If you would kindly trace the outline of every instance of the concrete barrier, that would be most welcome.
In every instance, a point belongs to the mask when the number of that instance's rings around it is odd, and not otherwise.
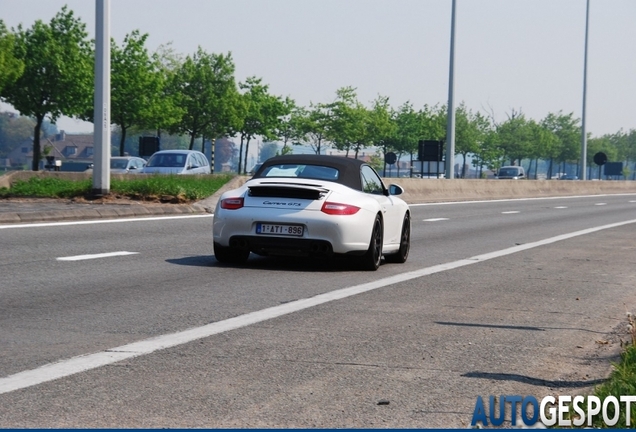
[[[398,184],[404,188],[406,192],[401,196],[407,203],[500,199],[587,195],[630,193],[636,194],[636,181],[578,181],[556,180],[498,180],[476,179],[457,179],[449,180],[441,179],[387,178],[383,180],[387,185],[393,183]],[[0,177],[0,187],[9,188],[12,183],[21,180],[27,180],[32,176],[62,178],[72,180],[83,180],[92,178],[92,173],[34,171],[15,171]],[[237,188],[250,178],[245,176],[237,176],[211,197],[205,200],[206,207],[213,207],[220,194],[227,190]],[[112,178],[130,178],[131,175],[120,175],[112,175]]]
[[[587,195],[594,195],[628,193],[636,193],[636,181],[579,181],[557,180],[498,180],[476,179],[455,179],[451,180],[435,179],[388,178],[383,180],[387,185],[393,183],[398,184],[404,188],[405,192],[402,197],[407,203],[500,199]]]

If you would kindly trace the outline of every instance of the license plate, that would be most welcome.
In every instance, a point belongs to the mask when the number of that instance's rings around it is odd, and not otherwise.
[[[272,234],[276,235],[297,236],[302,236],[304,232],[304,227],[300,225],[270,224],[258,223],[256,227],[256,234]]]

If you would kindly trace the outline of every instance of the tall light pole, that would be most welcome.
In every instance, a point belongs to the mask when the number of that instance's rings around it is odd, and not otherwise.
[[[97,196],[102,196],[109,193],[110,187],[110,87],[110,0],[96,0],[96,27],[95,50],[95,78],[94,101],[94,149],[93,182],[92,195]]]
[[[455,29],[456,7],[456,0],[452,0],[451,32],[450,61],[449,70],[449,88],[448,107],[447,122],[446,145],[446,165],[445,174],[446,179],[452,179],[455,177],[454,170],[455,148],[455,110],[453,96],[454,98],[454,70],[455,48]]]
[[[582,121],[581,155],[580,159],[581,163],[579,174],[581,180],[587,180],[587,144],[586,121],[586,110],[587,88],[587,76],[588,54],[589,17],[590,0],[587,0],[586,11],[585,41],[584,56],[583,92]]]

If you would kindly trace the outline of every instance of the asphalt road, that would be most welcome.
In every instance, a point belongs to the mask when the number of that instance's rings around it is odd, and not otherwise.
[[[580,394],[606,377],[625,325],[625,308],[635,307],[636,223],[630,223],[551,242],[533,244],[565,234],[636,220],[636,195],[491,202],[413,205],[412,253],[404,265],[385,264],[376,272],[350,271],[347,267],[316,262],[253,257],[242,267],[221,266],[213,259],[210,215],[64,225],[0,226],[0,427],[357,427],[465,427],[470,421],[477,395],[497,394]],[[3,384],[20,372],[27,382],[43,366],[94,353],[121,356],[121,360],[54,380],[3,392]],[[179,343],[165,336],[224,323],[234,317],[240,324]],[[149,353],[126,356],[127,344],[151,339]],[[130,254],[87,259],[86,255],[125,252]],[[337,294],[350,287],[361,287],[358,295]],[[271,316],[262,311],[290,309]],[[258,317],[252,325],[245,315]]]

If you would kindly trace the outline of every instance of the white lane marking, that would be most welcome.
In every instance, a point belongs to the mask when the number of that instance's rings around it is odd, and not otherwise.
[[[565,206],[557,206],[553,208],[557,209],[566,209],[569,207]]]
[[[594,205],[599,206],[603,206],[608,204],[606,203],[597,203]]]
[[[631,200],[628,202],[632,203],[636,203],[636,200]]]
[[[521,212],[519,211],[505,211],[500,213],[504,214],[517,214]]]
[[[175,333],[158,336],[99,352],[79,356],[0,378],[0,394],[2,394],[29,387],[128,359],[152,353],[156,351],[173,347],[268,320],[323,304],[428,275],[446,271],[531,249],[599,231],[636,223],[635,219],[573,232],[460,260],[417,270],[354,286],[341,289],[257,311],[217,322]]]
[[[96,224],[132,222],[142,222],[162,220],[169,220],[191,218],[199,218],[212,217],[214,214],[199,214],[195,215],[172,216],[160,217],[144,217],[134,218],[112,219],[101,219],[81,221],[56,222],[46,223],[15,224],[0,225],[0,229],[23,228],[48,227]]]
[[[120,252],[115,252],[96,254],[91,254],[65,257],[61,257],[55,258],[59,261],[76,261],[94,259],[104,258],[118,256],[124,256],[138,254],[140,253],[138,252],[118,251]]]
[[[422,221],[427,222],[431,222],[442,221],[449,220],[449,218],[432,218],[428,219],[425,219]]]
[[[529,201],[546,200],[570,199],[583,198],[615,197],[620,196],[632,196],[636,194],[632,193],[622,193],[620,194],[609,194],[587,195],[565,196],[540,197],[526,198],[504,199],[481,200],[467,201],[438,202],[428,203],[421,203],[409,204],[410,207],[425,206],[452,205],[463,204],[475,204],[482,203],[503,202]]]

